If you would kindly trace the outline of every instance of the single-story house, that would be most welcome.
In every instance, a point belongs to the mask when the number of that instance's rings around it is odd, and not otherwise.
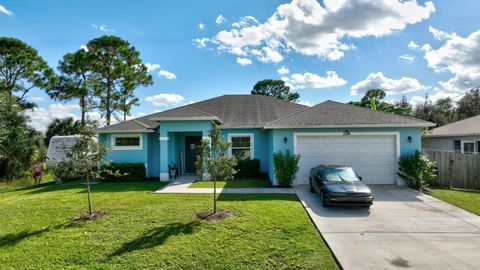
[[[225,95],[127,121],[99,129],[100,140],[111,147],[107,155],[107,159],[116,162],[140,162],[146,164],[147,176],[168,180],[168,166],[172,161],[178,165],[182,174],[190,174],[195,172],[196,149],[202,139],[207,139],[213,121],[217,122],[225,139],[233,143],[229,153],[240,158],[260,159],[261,170],[268,173],[272,184],[277,184],[273,171],[273,153],[288,150],[301,156],[299,164],[300,169],[294,184],[307,184],[309,170],[316,165],[323,163],[345,164],[353,167],[365,182],[372,184],[402,184],[396,175],[398,156],[415,153],[415,150],[421,150],[421,133],[423,128],[434,124],[429,122],[413,118],[331,101],[327,101],[311,107],[261,95]]]
[[[469,118],[433,129],[425,134],[422,139],[424,148],[427,149],[451,151],[468,154],[480,154],[480,115]]]

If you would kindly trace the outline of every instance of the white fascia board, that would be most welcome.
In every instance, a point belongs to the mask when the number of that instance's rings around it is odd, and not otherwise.
[[[306,129],[317,128],[375,128],[390,127],[388,128],[395,127],[422,127],[435,126],[435,124],[433,123],[419,123],[417,124],[363,124],[341,125],[321,125],[299,126],[275,126],[273,127],[265,126],[264,129],[297,129],[302,128]]]
[[[102,134],[108,134],[125,133],[152,133],[156,131],[149,129],[133,129],[131,130],[98,130],[97,133]]]

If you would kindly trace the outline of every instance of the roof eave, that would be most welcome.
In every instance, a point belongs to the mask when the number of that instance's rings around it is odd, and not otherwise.
[[[151,133],[155,132],[154,130],[150,129],[132,129],[130,130],[97,130],[97,133],[100,134],[117,133]]]
[[[302,128],[356,128],[371,128],[394,127],[432,127],[436,125],[433,123],[411,123],[409,124],[359,124],[337,125],[316,125],[294,126],[264,126],[264,129],[281,129]]]
[[[451,137],[468,136],[480,136],[480,133],[459,133],[455,134],[451,133],[453,134],[424,134],[423,137]]]

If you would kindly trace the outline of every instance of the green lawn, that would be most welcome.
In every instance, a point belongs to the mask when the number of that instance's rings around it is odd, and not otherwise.
[[[338,269],[332,255],[294,195],[219,194],[218,207],[236,213],[233,217],[215,221],[199,221],[195,215],[198,211],[209,211],[212,206],[212,194],[152,194],[164,184],[157,182],[122,183],[102,183],[93,187],[93,209],[106,211],[106,216],[96,221],[74,222],[70,218],[86,212],[86,194],[83,187],[77,181],[58,185],[51,184],[33,188],[27,187],[0,191],[0,269],[136,269],[140,268],[203,269]]]
[[[480,191],[465,190],[459,189],[433,189],[432,196],[456,206],[464,209],[475,214],[480,215]]]
[[[253,188],[270,187],[270,183],[266,180],[252,180],[248,179],[246,180],[237,180],[221,181],[217,181],[217,187],[220,188]],[[212,181],[198,181],[193,183],[188,187],[191,188],[213,188],[214,186],[214,182]]]

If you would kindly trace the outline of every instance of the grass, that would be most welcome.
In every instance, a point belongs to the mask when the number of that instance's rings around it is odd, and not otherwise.
[[[270,183],[266,180],[254,179],[247,179],[245,180],[235,180],[221,181],[217,181],[217,187],[220,188],[255,188],[270,187]],[[196,181],[189,186],[189,188],[213,188],[214,186],[214,182],[212,181]]]
[[[432,189],[432,196],[473,213],[480,216],[480,191],[467,190],[459,189]]]
[[[212,210],[212,194],[152,194],[165,183],[157,182],[117,183],[102,183],[92,187],[93,209],[106,211],[106,216],[98,220],[85,222],[72,222],[72,217],[85,213],[87,209],[85,187],[76,182],[60,184],[46,184],[36,187],[23,187],[0,192],[0,264],[2,269],[135,269],[143,268],[158,269],[338,269],[330,252],[309,219],[303,208],[294,195],[270,194],[219,194],[217,207],[234,212],[234,216],[223,220],[209,221],[197,220],[195,213]]]

